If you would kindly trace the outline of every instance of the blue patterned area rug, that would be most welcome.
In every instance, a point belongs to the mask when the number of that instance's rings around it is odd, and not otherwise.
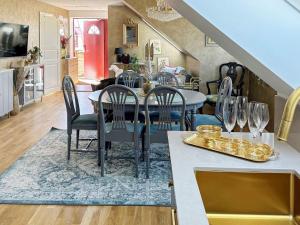
[[[53,204],[76,205],[135,205],[158,206],[169,206],[171,203],[171,194],[167,184],[171,177],[171,170],[170,161],[151,161],[150,179],[145,179],[145,163],[141,162],[139,168],[139,178],[134,178],[134,165],[133,160],[115,159],[109,159],[106,163],[106,176],[101,178],[97,160],[96,153],[71,153],[71,158],[69,162],[66,158],[67,144],[67,138],[66,131],[54,129],[52,129],[47,135],[31,148],[8,169],[0,175],[0,203],[23,204]],[[109,152],[109,157],[128,156],[133,155],[132,145],[124,143],[112,143],[112,148]],[[152,157],[169,157],[169,153],[167,145],[154,144],[151,148],[152,150]],[[96,132],[82,132],[80,137],[96,137]],[[96,143],[91,147],[96,149]]]

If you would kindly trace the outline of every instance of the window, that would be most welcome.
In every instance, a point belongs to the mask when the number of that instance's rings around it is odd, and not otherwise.
[[[100,31],[98,27],[95,25],[93,25],[89,28],[88,33],[88,34],[93,35],[100,35]]]

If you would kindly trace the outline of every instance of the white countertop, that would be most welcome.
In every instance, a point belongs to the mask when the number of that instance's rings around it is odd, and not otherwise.
[[[172,131],[167,133],[168,135],[171,161],[175,195],[176,201],[178,221],[179,225],[209,225],[195,176],[195,171],[221,171],[244,172],[286,172],[288,173],[293,172],[300,177],[300,153],[286,143],[277,141],[276,139],[273,141],[274,134],[264,134],[263,139],[268,141],[262,141],[266,143],[274,143],[275,151],[280,154],[278,159],[262,163],[257,163],[206,150],[187,145],[183,143],[183,138],[192,133],[193,132],[180,132]],[[248,136],[247,132],[242,134]],[[235,133],[235,135],[239,135],[239,133]]]

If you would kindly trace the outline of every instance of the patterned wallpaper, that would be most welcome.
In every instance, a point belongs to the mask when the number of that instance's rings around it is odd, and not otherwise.
[[[155,5],[155,0],[123,0],[128,4],[136,10],[150,22],[153,26],[159,30],[164,33],[182,48],[196,58],[200,62],[199,71],[202,82],[203,81],[213,80],[218,77],[218,68],[220,64],[231,61],[235,61],[237,60],[220,47],[205,47],[205,34],[199,30],[187,20],[183,18],[168,22],[162,22],[155,20],[147,18],[146,8]]]
[[[145,52],[145,45],[151,40],[160,40],[161,44],[162,53],[159,55],[154,55],[154,61],[153,59],[154,67],[154,72],[158,71],[157,70],[157,58],[164,57],[168,57],[171,66],[179,66],[186,67],[186,55],[178,50],[166,40],[162,37],[155,31],[145,23],[131,10],[125,6],[109,6],[108,11],[109,48],[109,64],[113,64],[116,60],[116,56],[114,54],[114,49],[117,47],[123,47],[125,52],[131,55],[137,54],[135,55],[144,62],[145,58],[144,56]],[[129,48],[123,46],[123,24],[126,23],[129,18],[133,18],[135,22],[139,24],[139,47]]]
[[[39,45],[39,18],[40,12],[43,12],[53,14],[57,16],[61,15],[62,16],[68,18],[69,16],[67,10],[62,9],[40,2],[36,0],[0,0],[0,22],[8,22],[29,25],[29,33],[28,48],[31,48],[32,46]],[[21,58],[8,58],[6,59],[0,59],[0,68],[8,67],[12,61],[18,60]]]

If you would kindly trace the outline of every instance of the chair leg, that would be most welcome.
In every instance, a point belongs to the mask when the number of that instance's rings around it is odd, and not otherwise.
[[[139,148],[135,148],[135,177],[138,178],[138,174],[139,174],[138,170],[139,158]]]
[[[138,178],[139,174],[138,168],[140,159],[140,138],[136,138],[138,139],[134,141],[135,161],[135,177]]]
[[[98,149],[98,153],[97,151],[98,155],[98,165],[100,168],[101,162],[101,149]]]
[[[142,138],[142,154],[141,155],[142,161],[145,161],[145,157],[144,159],[145,155],[145,139],[143,134],[141,140]]]
[[[98,160],[98,166],[102,165],[101,164],[100,157],[101,148],[100,145],[101,147],[100,138],[100,134],[98,130],[97,137],[97,143],[98,153],[97,151],[98,155],[97,153],[98,157],[97,156]]]
[[[106,142],[105,145],[105,160],[109,159],[108,158],[108,149],[110,149],[110,142]]]
[[[150,154],[148,146],[145,150],[146,160],[146,177],[148,180],[149,176],[150,162]]]
[[[100,151],[101,156],[100,154],[101,171],[101,175],[103,178],[104,174],[104,160],[105,152],[105,148],[101,148]]]
[[[71,134],[68,134],[68,147],[67,145],[68,148],[67,159],[70,160],[71,144]]]
[[[79,138],[80,130],[76,130],[76,149],[79,149]]]

